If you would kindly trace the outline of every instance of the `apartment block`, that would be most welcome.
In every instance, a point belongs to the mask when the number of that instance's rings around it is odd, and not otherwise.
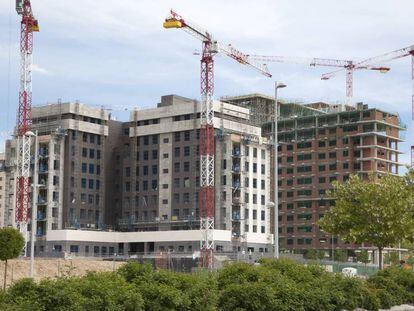
[[[116,169],[117,175],[115,188],[121,190],[113,203],[116,208],[118,226],[121,230],[130,231],[198,230],[200,221],[199,200],[200,171],[199,152],[200,102],[174,95],[164,96],[156,108],[142,110],[132,112],[130,122],[123,127],[123,146],[116,157]],[[231,240],[216,244],[217,250],[231,251],[242,248],[265,252],[271,242],[270,233],[270,215],[268,205],[270,193],[270,156],[267,141],[261,134],[261,128],[250,125],[248,109],[221,102],[214,102],[216,138],[216,165],[215,169],[216,197],[215,228],[231,233]],[[146,246],[142,244],[137,249],[144,250],[161,250],[175,247],[170,243],[150,243]],[[188,251],[199,248],[198,241],[179,245],[179,249]]]
[[[39,194],[37,200],[36,252],[46,254],[53,252],[65,252],[88,256],[109,255],[116,253],[148,253],[167,250],[192,252],[199,249],[200,233],[199,189],[200,181],[199,144],[200,110],[201,106],[199,102],[175,95],[162,96],[157,107],[132,112],[128,123],[111,120],[105,110],[91,107],[78,103],[59,103],[33,108],[33,131],[38,131],[39,151]],[[217,251],[235,252],[240,251],[262,254],[269,252],[272,239],[270,231],[270,152],[267,138],[263,137],[261,127],[251,125],[249,109],[215,100],[214,105],[215,117],[216,147],[215,181],[216,185],[215,242]],[[9,140],[6,157],[11,173],[7,179],[11,185],[15,185],[15,140]],[[7,219],[10,225],[14,224],[14,193],[11,186],[8,203],[11,212]]]
[[[279,103],[278,134],[278,197],[280,246],[282,251],[302,253],[311,248],[329,250],[337,248],[353,250],[359,246],[344,243],[335,236],[328,236],[319,229],[317,222],[334,203],[327,193],[334,181],[345,182],[351,174],[357,174],[366,179],[369,174],[380,175],[385,173],[398,174],[400,165],[398,145],[402,141],[400,131],[405,129],[397,115],[359,103],[355,106],[345,105],[333,105],[321,102],[309,104]],[[266,96],[254,94],[232,98],[226,98],[227,101],[239,105],[256,105],[255,111],[259,111],[258,122],[263,111],[271,111],[263,108],[262,103],[266,102],[274,107],[274,99],[271,103]],[[272,140],[273,134],[273,121],[262,123],[263,135]],[[274,198],[274,178],[271,174],[271,197]]]

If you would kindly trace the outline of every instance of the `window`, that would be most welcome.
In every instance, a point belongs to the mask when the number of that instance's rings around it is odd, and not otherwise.
[[[79,251],[79,245],[70,245],[70,252],[73,253],[78,253]]]
[[[299,149],[310,148],[312,147],[312,143],[310,142],[301,142],[297,143],[297,148]]]
[[[325,141],[319,141],[318,144],[319,147],[325,147],[326,144]]]
[[[158,188],[158,184],[157,180],[152,180],[151,182],[151,186],[152,190],[157,190]]]
[[[265,174],[266,171],[265,166],[263,163],[261,166],[261,174]]]
[[[152,144],[158,144],[158,135],[153,135],[152,138]]]
[[[330,170],[336,170],[337,169],[337,165],[335,162],[334,164],[330,164],[329,167]]]
[[[184,149],[184,156],[190,156],[190,147],[189,146],[185,146]]]
[[[300,185],[307,184],[311,184],[312,182],[312,178],[310,177],[306,177],[308,178],[301,178],[297,179],[297,184]]]
[[[257,163],[253,163],[253,173],[257,173]]]
[[[253,148],[253,157],[256,158],[257,158],[257,148]]]
[[[86,163],[82,163],[82,173],[86,173],[87,171],[87,164]]]
[[[95,159],[95,150],[93,149],[89,149],[89,158],[93,159],[94,157]]]
[[[318,155],[318,159],[325,159],[326,157],[325,153],[319,153]]]
[[[324,177],[319,177],[319,183],[325,183],[326,182],[326,178]]]
[[[82,188],[86,188],[86,182],[87,184],[86,178],[82,178],[81,181],[81,186]]]
[[[174,134],[174,138],[175,142],[179,142],[181,139],[181,133],[179,132],[175,132]]]
[[[325,165],[319,165],[318,167],[318,171],[321,172],[321,171],[325,171],[325,167],[326,169]]]
[[[257,179],[255,178],[253,178],[253,188],[255,188],[256,190],[257,186]]]
[[[336,142],[337,144],[336,140],[330,140],[329,142],[329,146],[336,146]]]
[[[148,189],[148,181],[146,180],[144,180],[142,184],[142,187],[144,191],[147,191]]]
[[[293,156],[288,156],[286,159],[286,160],[288,163],[293,162]],[[280,162],[279,160],[278,162]]]
[[[329,178],[329,182],[332,182],[338,179],[337,178],[336,176],[330,176]]]
[[[148,136],[144,136],[143,139],[144,146],[145,145],[149,145],[149,137]]]
[[[164,189],[168,189],[168,184],[163,184],[162,187]]]
[[[143,167],[143,175],[146,176],[148,175],[148,166],[146,165],[144,166]]]
[[[83,157],[87,157],[88,149],[86,148],[82,148],[82,155]]]
[[[163,141],[163,143],[169,143],[169,138],[164,138]]]
[[[245,156],[248,157],[249,155],[249,150],[250,150],[249,146],[246,146],[245,149]]]
[[[301,154],[297,155],[297,160],[299,161],[310,160],[312,159],[312,155],[311,153],[307,153],[305,154]]]
[[[180,155],[180,147],[175,147],[174,150],[174,155],[175,157],[179,157]]]
[[[287,168],[286,171],[287,174],[293,174],[293,168]]]
[[[330,152],[329,154],[329,158],[336,158],[336,152],[334,151],[335,152]]]
[[[257,210],[253,210],[253,220],[256,220],[257,218]]]
[[[257,195],[255,194],[253,194],[253,201],[252,199],[253,203],[253,204],[257,204]]]
[[[190,141],[191,133],[190,131],[185,131],[184,134],[184,140],[186,141]]]
[[[349,156],[349,150],[343,150],[343,156],[345,157]]]
[[[97,190],[101,189],[100,188],[100,180],[97,180],[95,181],[96,189]]]
[[[130,177],[130,170],[131,172],[130,167],[126,167],[125,170],[125,175],[126,177]]]
[[[184,172],[189,172],[190,170],[190,162],[184,162]]]
[[[189,193],[184,193],[183,196],[183,203],[190,203],[190,197]]]
[[[95,180],[89,179],[88,183],[89,189],[94,189],[94,181]]]
[[[168,153],[164,153],[163,156],[164,160],[165,159],[169,158],[169,154]]]
[[[143,152],[143,160],[148,160],[149,158],[149,153],[147,150]]]
[[[297,171],[298,173],[305,172],[310,172],[312,171],[312,167],[310,166],[299,166],[298,168],[297,166]]]
[[[157,175],[158,173],[158,166],[156,165],[152,165],[152,173],[153,175]]]
[[[261,152],[261,157],[262,159],[266,159],[266,153],[265,149],[262,149]]]
[[[96,168],[96,175],[100,175],[101,171],[101,169],[100,165],[97,165]]]
[[[261,180],[261,189],[264,190],[265,190],[265,180]]]
[[[152,159],[158,159],[158,150],[152,150]]]
[[[174,180],[173,184],[175,188],[179,188],[180,186],[180,179],[178,178],[174,178]]]

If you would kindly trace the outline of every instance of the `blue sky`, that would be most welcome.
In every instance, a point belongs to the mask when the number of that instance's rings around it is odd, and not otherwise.
[[[94,0],[70,1],[32,0],[33,10],[40,23],[40,33],[35,34],[33,85],[33,104],[37,105],[53,102],[60,98],[64,101],[79,100],[84,103],[97,106],[141,108],[154,106],[162,95],[174,93],[192,98],[199,98],[199,57],[192,54],[195,49],[200,49],[200,42],[181,30],[164,30],[162,23],[170,8],[212,32],[219,41],[230,44],[248,54],[278,55],[359,60],[414,44],[414,20],[411,15],[414,10],[414,2],[409,0],[324,1],[320,0],[256,0],[201,1],[141,0],[98,1]],[[320,75],[330,69],[286,64],[268,64],[275,78],[269,79],[223,56],[217,56],[215,64],[216,97],[256,92],[272,95],[273,80],[283,81],[289,86],[279,94],[282,98],[307,102],[319,100],[342,103],[345,99],[345,75],[341,74],[328,81],[320,81]],[[409,57],[388,63],[392,70],[386,74],[359,71],[354,76],[354,101],[363,101],[369,105],[399,113],[408,128],[402,149],[407,152],[413,139],[411,121],[411,65]],[[18,41],[19,35],[19,18],[14,10],[14,0],[1,0],[0,5],[0,148],[2,151],[4,138],[14,125],[17,106],[19,59]],[[408,154],[403,157],[404,163],[409,161]],[[128,118],[125,113],[119,117]]]

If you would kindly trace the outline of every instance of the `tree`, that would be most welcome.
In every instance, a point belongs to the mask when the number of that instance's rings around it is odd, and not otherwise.
[[[336,261],[343,262],[347,261],[348,257],[347,255],[347,251],[342,249],[336,249],[334,252],[334,257]]]
[[[8,260],[11,259],[17,258],[20,254],[24,246],[25,241],[21,233],[17,230],[10,227],[0,229],[0,260],[5,262],[4,276],[3,289],[5,290],[6,286],[6,282],[7,268]]]
[[[369,262],[370,262],[369,255],[367,250],[362,250],[356,254],[357,260],[358,261],[362,263],[364,263],[365,273],[366,275],[366,267]]]
[[[414,236],[414,174],[411,170],[404,178],[390,175],[385,175],[380,178],[371,175],[367,181],[355,175],[351,176],[347,182],[342,184],[335,182],[333,189],[329,194],[335,201],[335,205],[318,223],[323,230],[331,234],[338,234],[347,242],[360,244],[365,243],[377,246],[379,253],[379,268],[382,269],[382,252],[385,247],[396,245],[401,240],[411,240]]]

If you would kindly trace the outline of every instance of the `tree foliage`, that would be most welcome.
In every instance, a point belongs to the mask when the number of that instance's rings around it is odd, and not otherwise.
[[[25,242],[24,238],[21,233],[17,230],[13,228],[9,227],[0,228],[0,260],[5,262],[4,274],[3,287],[3,291],[6,287],[7,269],[7,261],[18,257],[22,251]]]
[[[23,237],[19,231],[10,227],[0,228],[0,260],[5,261],[16,258],[19,256],[22,251],[25,242]]]
[[[380,253],[382,253],[383,248],[396,245],[400,240],[409,239],[411,240],[414,235],[414,191],[413,172],[409,172],[404,178],[388,175],[383,176],[379,179],[372,176],[366,181],[355,175],[351,176],[349,180],[345,183],[334,183],[334,187],[330,194],[335,200],[335,205],[319,222],[321,229],[331,234],[340,235],[343,240],[356,244],[367,243],[378,247]]]
[[[90,273],[83,277],[67,277],[54,280],[46,280],[36,283],[31,279],[23,279],[14,284],[5,292],[0,294],[0,310],[55,311],[103,310],[108,311],[167,310],[234,311],[294,311],[320,311],[353,310],[359,308],[370,310],[376,310],[398,304],[414,302],[414,272],[393,267],[380,272],[367,280],[327,272],[318,265],[301,265],[289,260],[262,260],[259,265],[251,265],[243,263],[233,263],[216,272],[208,272],[204,271],[192,274],[178,273],[161,270],[153,270],[151,266],[134,263],[128,263],[115,272]]]

